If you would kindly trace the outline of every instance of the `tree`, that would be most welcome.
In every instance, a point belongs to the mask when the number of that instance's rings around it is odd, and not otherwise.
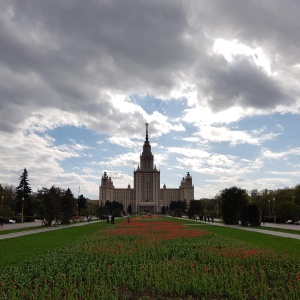
[[[236,187],[231,187],[231,188],[223,190],[220,197],[222,201],[222,210],[223,220],[225,224],[232,224],[234,225],[239,224],[240,217],[241,211],[244,206],[246,206],[247,200],[247,195],[246,191]]]
[[[61,223],[64,224],[70,224],[70,220],[71,220],[73,215],[76,210],[76,201],[70,189],[68,188],[65,192],[64,190],[61,196],[60,203],[60,204],[62,215]]]
[[[172,211],[174,215],[174,216],[179,217],[183,216],[182,215],[182,213],[184,213],[187,207],[187,203],[188,202],[179,200],[177,201],[171,201],[170,206],[170,211]]]
[[[46,226],[51,226],[53,221],[57,219],[61,219],[62,217],[61,209],[60,204],[61,189],[57,187],[53,186],[49,189],[45,188],[42,188],[42,190],[38,190],[37,195],[37,197],[40,201],[39,211],[39,216],[42,220],[42,221],[45,225]]]
[[[8,205],[1,205],[0,208],[0,216],[1,216],[5,219],[12,219],[14,216],[14,211],[12,211]]]
[[[8,206],[10,210],[14,212],[13,215],[15,215],[16,205],[16,188],[11,185],[6,185],[3,187],[0,183],[0,194],[1,206],[6,205]]]
[[[121,213],[123,210],[123,204],[117,201],[112,201],[112,202],[107,200],[105,204],[105,205],[108,209],[109,210],[109,214],[114,214],[116,216],[121,215]]]
[[[290,201],[284,201],[286,202],[282,202],[277,205],[276,206],[276,216],[280,221],[285,222],[288,220],[292,220],[295,221],[300,219],[300,206],[296,205],[294,202]]]
[[[199,200],[191,200],[190,203],[188,214],[189,218],[192,218],[196,215],[201,215],[203,214],[204,206],[203,202]]]
[[[23,206],[25,216],[26,215],[32,215],[31,207],[31,203],[30,199],[31,189],[28,178],[28,173],[26,169],[27,168],[25,168],[22,174],[19,178],[20,182],[18,187],[16,189],[17,196],[16,209],[17,212],[21,212],[22,208],[22,204]]]
[[[130,203],[127,208],[127,210],[128,214],[132,214],[132,206]]]
[[[101,218],[101,217],[103,218],[104,216],[109,214],[109,211],[107,206],[100,206],[98,209],[98,217]]]
[[[78,198],[77,204],[78,206],[78,211],[84,210],[88,207],[86,206],[87,204],[87,198],[86,198],[82,195],[81,194]]]
[[[249,226],[247,225],[254,226],[260,226],[261,224],[259,209],[257,205],[255,204],[251,204],[243,207],[242,206],[241,213],[241,222],[242,226]]]

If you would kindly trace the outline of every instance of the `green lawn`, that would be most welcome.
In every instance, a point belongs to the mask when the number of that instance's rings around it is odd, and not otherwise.
[[[287,229],[282,228],[278,228],[263,226],[265,227],[254,227],[252,228],[263,230],[268,230],[272,231],[281,232],[287,233],[296,234],[300,235],[300,228],[299,226],[299,230]]]
[[[110,225],[103,222],[91,222],[90,224],[79,226],[71,226],[68,228],[45,232],[32,234],[15,238],[0,240],[0,269],[10,265],[16,265],[26,260],[36,256],[41,255],[58,247],[63,246],[76,241],[88,235],[103,229]]]

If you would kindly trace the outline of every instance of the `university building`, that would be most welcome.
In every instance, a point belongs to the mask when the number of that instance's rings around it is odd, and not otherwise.
[[[134,212],[143,212],[152,213],[161,212],[162,206],[170,206],[171,201],[186,200],[188,205],[194,198],[194,188],[191,175],[187,171],[187,175],[183,177],[178,188],[167,188],[165,183],[161,189],[160,184],[160,172],[154,164],[154,156],[151,151],[151,147],[148,136],[148,123],[146,123],[146,135],[142,153],[140,156],[140,164],[136,170],[134,170],[134,185],[131,189],[130,183],[126,188],[115,188],[112,179],[104,171],[99,188],[99,205],[103,204],[107,201],[116,201],[121,202],[124,206],[124,210],[127,210],[130,203]]]

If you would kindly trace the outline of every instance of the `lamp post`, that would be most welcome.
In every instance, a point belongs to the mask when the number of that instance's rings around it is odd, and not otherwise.
[[[271,216],[270,207],[270,199],[268,199],[269,205],[269,218]]]
[[[89,212],[88,221],[90,221],[90,204],[89,207]]]
[[[218,203],[217,205],[217,219],[218,217]]]
[[[22,199],[22,205],[21,218],[21,223],[23,223],[23,212],[25,211],[23,211],[24,197]]]
[[[79,216],[78,203],[77,204],[77,219]]]
[[[274,210],[274,223],[276,223],[276,219],[275,208],[275,196],[273,199],[274,206],[273,204]]]

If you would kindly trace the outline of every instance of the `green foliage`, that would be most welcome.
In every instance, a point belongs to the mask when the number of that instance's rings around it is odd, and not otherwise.
[[[197,200],[192,200],[191,199],[189,208],[188,213],[189,218],[192,218],[196,215],[202,215],[204,211],[204,206],[203,201]]]
[[[9,209],[13,211],[14,212],[13,215],[15,214],[16,204],[16,191],[14,187],[10,185],[6,185],[3,187],[0,183],[0,200],[1,205],[5,205],[9,207]]]
[[[0,208],[0,216],[2,216],[4,220],[5,223],[6,221],[7,223],[8,219],[12,219],[14,216],[14,211],[12,211],[8,205],[1,205]]]
[[[72,217],[76,212],[76,201],[70,189],[64,190],[58,187],[53,186],[49,189],[43,187],[42,190],[38,190],[37,199],[40,201],[38,210],[39,216],[43,221],[46,226],[50,226],[54,220],[60,220],[62,224],[69,224]]]
[[[127,210],[128,214],[132,214],[133,209],[131,204],[129,204],[127,208]]]
[[[247,194],[245,190],[235,187],[231,187],[231,188],[223,190],[220,197],[222,202],[222,210],[223,220],[225,224],[232,224],[234,225],[239,224],[241,211],[244,206],[246,206],[247,200]]]
[[[124,208],[122,203],[121,203],[117,201],[112,201],[112,202],[107,200],[105,204],[106,207],[108,208],[109,214],[113,214],[117,217],[121,216],[121,214]]]
[[[39,212],[39,216],[43,221],[46,226],[51,226],[52,222],[57,219],[61,219],[62,217],[62,213],[60,207],[60,203],[61,189],[57,187],[53,186],[49,189],[45,188],[42,188],[42,190],[38,190],[37,197],[40,201]]]
[[[247,225],[254,226],[260,226],[261,223],[259,210],[257,206],[255,204],[251,204],[243,207],[242,206],[241,213],[241,224],[244,226],[249,226]]]
[[[179,200],[177,201],[171,201],[170,204],[170,212],[172,212],[175,217],[181,217],[183,213],[184,214],[187,207],[187,203],[184,199],[184,201]]]
[[[70,224],[70,221],[75,212],[76,208],[75,198],[74,197],[70,189],[69,188],[64,192],[62,193],[60,201],[60,205],[62,214],[62,218],[61,220],[62,224]]]
[[[82,195],[81,194],[78,198],[77,205],[78,205],[78,209],[79,211],[84,210],[87,208],[87,198],[86,198]]]
[[[28,178],[28,173],[26,169],[24,169],[24,170],[20,177],[19,178],[20,181],[18,186],[16,189],[17,198],[16,207],[17,212],[21,213],[22,207],[23,204],[24,215],[33,215],[30,196],[31,194],[31,189]]]
[[[297,221],[295,220],[300,220],[300,206],[296,205],[293,201],[284,201],[286,202],[282,202],[276,205],[276,211],[275,209],[277,221],[278,220],[284,222],[288,220],[292,220]]]
[[[107,206],[100,206],[98,209],[98,217],[99,217],[109,214],[109,210]]]

